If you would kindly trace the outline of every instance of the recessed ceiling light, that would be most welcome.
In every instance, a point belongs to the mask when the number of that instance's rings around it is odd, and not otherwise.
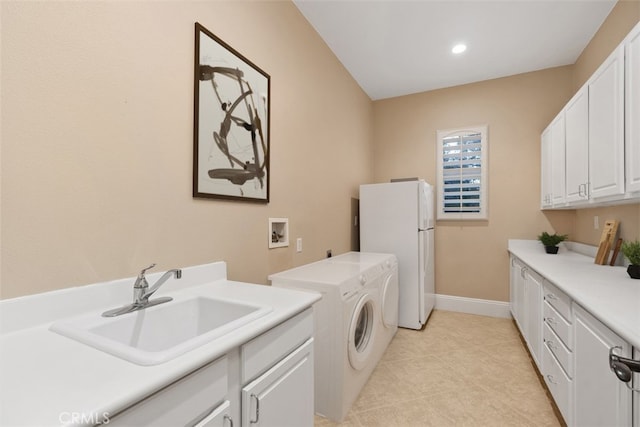
[[[452,49],[452,53],[457,54],[459,54],[465,51],[467,47],[465,44],[460,43],[460,44],[455,45]]]

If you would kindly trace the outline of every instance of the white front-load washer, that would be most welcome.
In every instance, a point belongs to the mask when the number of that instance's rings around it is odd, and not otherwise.
[[[345,254],[299,267],[269,276],[273,286],[304,289],[321,293],[323,298],[314,305],[315,339],[314,353],[315,365],[314,385],[315,412],[337,422],[342,421],[397,331],[398,319],[398,290],[397,261],[395,255],[350,252]]]

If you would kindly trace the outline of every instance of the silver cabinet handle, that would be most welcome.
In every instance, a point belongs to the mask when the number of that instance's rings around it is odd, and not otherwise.
[[[546,376],[549,382],[555,385],[557,384],[557,383],[552,375],[547,374]]]
[[[635,388],[630,384],[633,376],[633,372],[640,372],[640,361],[623,357],[614,353],[614,350],[622,350],[622,347],[618,346],[610,347],[609,354],[609,363],[611,371],[617,376],[620,381],[623,381],[632,392],[640,393],[640,388]]]
[[[550,324],[554,325],[558,323],[556,321],[555,319],[551,317],[547,317],[546,319],[545,317],[545,321]]]
[[[557,350],[558,348],[553,341],[549,340],[547,340],[547,346],[552,350]]]
[[[228,421],[229,427],[233,427],[233,422],[232,417],[228,415],[224,415],[223,419],[223,423],[224,421]]]
[[[529,269],[526,267],[521,267],[521,277],[524,278],[527,270]]]
[[[557,298],[554,294],[550,293],[548,293],[547,295],[546,293],[546,298],[550,300],[557,300]]]
[[[256,394],[251,394],[251,399],[255,399],[256,405],[255,420],[251,420],[250,418],[250,423],[254,424],[259,422],[259,404],[260,402],[258,396],[254,395]]]

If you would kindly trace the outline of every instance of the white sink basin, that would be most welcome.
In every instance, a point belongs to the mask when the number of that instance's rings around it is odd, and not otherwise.
[[[193,297],[188,299],[173,301],[116,317],[106,318],[98,314],[85,315],[54,323],[50,329],[55,332],[134,363],[142,365],[154,365],[168,361],[188,351],[214,340],[271,312],[272,308],[233,301],[203,297]]]

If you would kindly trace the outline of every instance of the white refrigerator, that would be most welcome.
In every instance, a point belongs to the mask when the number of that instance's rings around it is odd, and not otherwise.
[[[434,245],[434,216],[433,187],[422,180],[415,180],[376,184],[360,185],[360,250],[364,252],[378,252],[395,254],[398,260],[399,300],[399,314],[398,325],[405,328],[420,329],[426,322],[435,304]]]

